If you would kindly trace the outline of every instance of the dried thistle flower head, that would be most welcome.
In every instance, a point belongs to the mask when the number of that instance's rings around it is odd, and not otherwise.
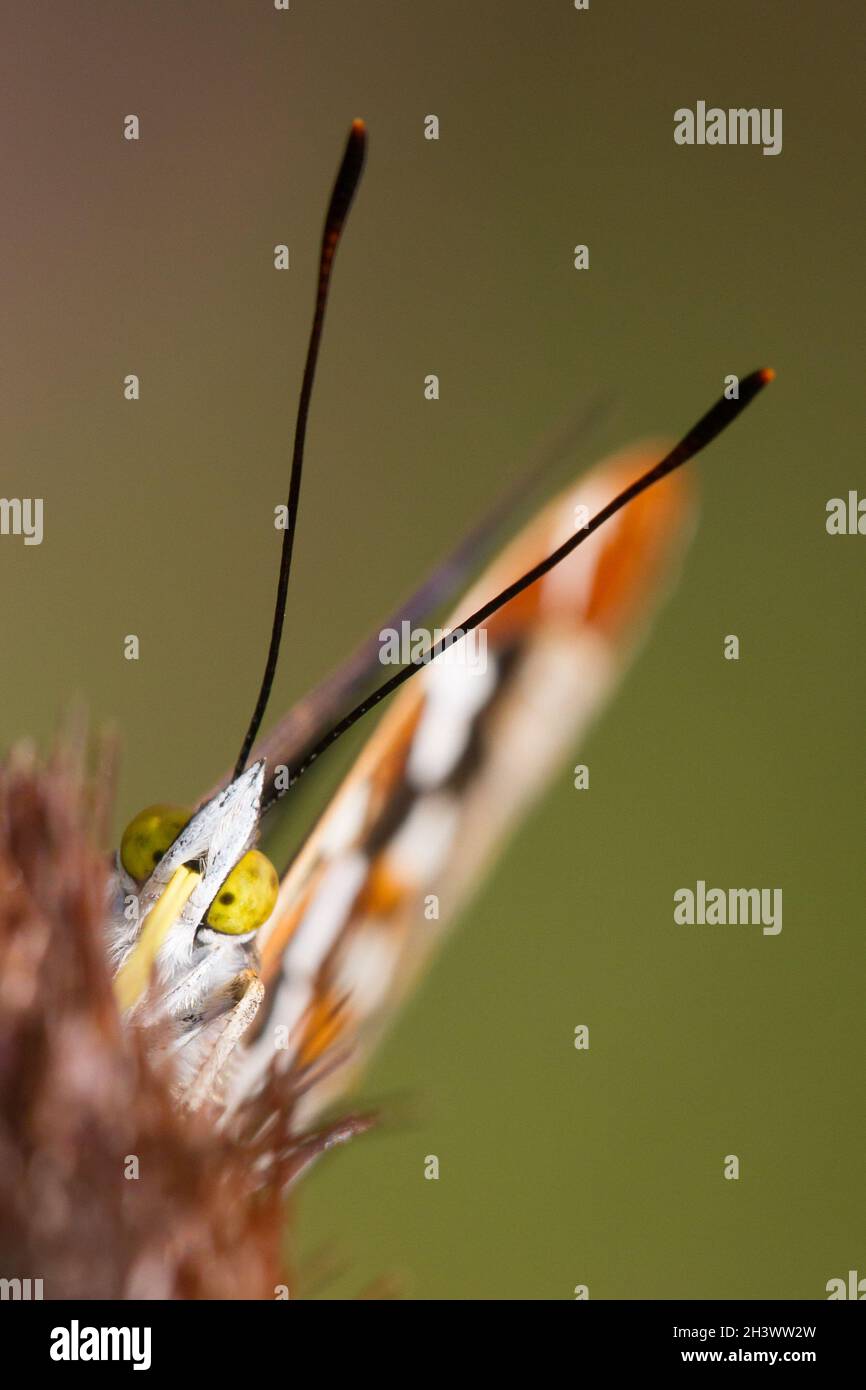
[[[294,1176],[321,1150],[359,1131],[367,1122],[359,1117],[299,1138],[292,1133],[293,1094],[276,1076],[225,1125],[212,1105],[193,1114],[177,1104],[170,1064],[156,1061],[146,1031],[123,1027],[115,1001],[104,938],[107,865],[92,836],[92,827],[105,820],[107,778],[87,779],[74,746],[66,743],[46,763],[19,747],[0,770],[0,1274],[3,1278],[42,1279],[45,1298],[275,1298],[287,1287],[281,1259],[284,1191]]]

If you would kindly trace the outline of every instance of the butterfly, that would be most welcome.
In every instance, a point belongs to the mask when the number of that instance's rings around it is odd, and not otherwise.
[[[298,517],[306,428],[335,254],[362,171],[367,140],[363,122],[353,123],[326,215],[310,343],[301,387],[272,634],[261,689],[232,775],[193,811],[168,804],[149,807],[129,823],[114,861],[107,938],[117,1000],[130,1027],[147,1027],[172,1056],[178,1093],[191,1110],[210,1103],[231,1112],[277,1072],[293,1079],[298,1102],[293,1124],[307,1124],[347,1086],[517,820],[604,704],[675,573],[691,528],[690,491],[679,468],[720,434],[773,377],[768,368],[741,378],[737,394],[722,396],[672,450],[634,447],[615,455],[545,505],[476,581],[441,631],[431,634],[382,682],[383,636],[370,638],[344,667],[305,699],[256,747],[277,663]],[[320,757],[367,713],[392,694],[395,698],[304,843],[281,875],[256,847],[262,825]],[[398,611],[387,631],[413,639],[418,624],[460,583],[503,514],[516,505],[512,495]]]

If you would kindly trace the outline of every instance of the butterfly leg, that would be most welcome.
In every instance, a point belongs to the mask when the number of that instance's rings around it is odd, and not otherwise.
[[[239,973],[229,985],[230,994],[236,1001],[222,1022],[203,1060],[184,1093],[183,1102],[187,1110],[194,1111],[209,1099],[214,1099],[217,1086],[226,1062],[257,1014],[265,992],[264,985],[257,973],[250,968]]]

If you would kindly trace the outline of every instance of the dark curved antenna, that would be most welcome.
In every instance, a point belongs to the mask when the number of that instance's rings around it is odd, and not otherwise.
[[[271,637],[260,692],[232,776],[233,781],[243,772],[266,709],[276,670],[283,627],[297,520],[307,422],[324,320],[334,256],[363,168],[366,144],[366,130],[362,120],[354,120],[328,206],[321,245],[316,302],[301,387],[295,430],[287,510],[287,527],[284,531]]]
[[[776,374],[770,369],[761,369],[740,380],[738,399],[728,399],[723,394],[664,458],[622,491],[594,516],[583,529],[571,536],[559,547],[430,647],[421,662],[403,667],[358,704],[323,736],[313,748],[288,774],[287,786],[276,794],[272,788],[266,791],[266,804],[271,804],[301,777],[315,760],[382,700],[469,632],[483,623],[524,590],[549,572],[629,502],[681,466],[710,444],[746,407]]]

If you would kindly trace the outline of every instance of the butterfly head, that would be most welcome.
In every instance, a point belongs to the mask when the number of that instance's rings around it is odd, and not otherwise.
[[[267,920],[273,908],[278,888],[278,878],[275,868],[260,850],[247,848],[219,884],[202,924],[223,935],[244,936],[254,932]],[[119,867],[140,889],[146,886],[169,851],[177,844],[194,819],[192,810],[174,805],[158,804],[142,810],[130,822],[123,833],[119,853]],[[203,868],[208,862],[211,844],[206,844],[195,862]]]
[[[157,962],[163,990],[176,996],[181,1009],[193,1005],[200,986],[213,984],[207,959],[224,956],[228,973],[244,964],[257,932],[272,912],[280,885],[272,863],[254,846],[260,814],[265,763],[259,761],[194,812],[168,805],[151,806],[134,817],[124,832],[116,863],[116,907],[112,920],[112,949],[118,967],[118,997],[122,1007],[131,1008],[144,994],[153,965]]]

